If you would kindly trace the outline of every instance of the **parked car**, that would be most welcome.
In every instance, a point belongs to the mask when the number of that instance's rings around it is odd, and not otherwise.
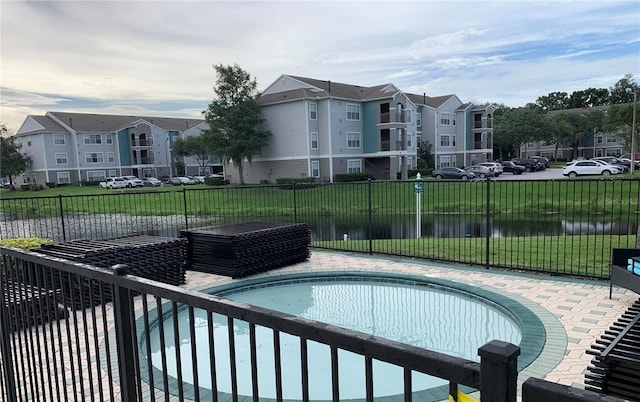
[[[581,175],[601,175],[606,176],[620,173],[620,170],[615,166],[593,160],[581,160],[579,161],[571,162],[564,166],[562,175],[574,178]]]
[[[126,183],[126,186],[130,188],[135,187],[142,187],[144,186],[144,182],[135,176],[121,176],[125,179]]]
[[[476,176],[477,177],[482,178],[491,177],[495,177],[495,173],[493,169],[493,167],[490,167],[482,165],[471,165],[473,166],[466,167],[465,170],[469,172],[473,172]]]
[[[453,179],[470,180],[475,179],[476,176],[475,173],[471,172],[455,167],[443,167],[443,168],[432,170],[432,177],[440,179]]]
[[[109,177],[99,183],[99,187],[104,188],[110,189],[119,188],[126,188],[127,186],[127,181],[122,177]]]
[[[150,177],[142,179],[142,181],[145,187],[153,187],[160,186],[162,185],[162,181],[156,178],[152,177]]]
[[[542,168],[541,170],[544,170],[550,167],[550,162],[548,158],[540,156],[533,156],[529,158],[532,159],[533,159],[540,163]]]
[[[187,177],[181,176],[177,177],[173,177],[171,180],[171,184],[176,185],[193,185],[197,183],[193,180]]]
[[[628,173],[630,170],[630,161],[629,159],[629,163],[627,163],[615,157],[595,157],[590,159],[593,159],[591,160],[602,161],[620,168],[623,174],[624,173]]]
[[[526,171],[532,172],[542,170],[542,164],[538,161],[534,159],[529,158],[527,159],[515,159],[511,161],[517,165],[525,166],[524,167],[528,170]]]
[[[517,175],[521,174],[526,171],[526,167],[521,165],[516,165],[514,162],[510,161],[506,161],[502,162],[503,171],[506,172],[510,172],[515,175]]]
[[[205,176],[192,176],[194,177],[189,177],[193,180],[198,184],[204,184],[205,182]]]
[[[484,162],[477,164],[479,165],[486,166],[492,168],[493,168],[494,176],[497,177],[501,174],[503,173],[503,168],[501,164],[496,162]]]

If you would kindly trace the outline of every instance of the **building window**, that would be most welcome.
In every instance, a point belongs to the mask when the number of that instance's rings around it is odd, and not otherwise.
[[[107,162],[110,163],[115,163],[115,159],[114,152],[107,152]]]
[[[412,169],[412,159],[413,158],[409,157],[407,158],[406,159],[407,169],[410,170]]]
[[[316,150],[318,149],[318,134],[317,132],[313,132],[312,131],[310,140],[311,142],[311,149]]]
[[[88,171],[87,174],[87,181],[101,181],[105,179],[105,176],[104,171]]]
[[[107,134],[105,135],[106,143],[107,144],[113,144],[113,135],[111,134]]]
[[[413,136],[410,132],[407,136],[407,147],[412,147],[412,138]]]
[[[451,160],[450,156],[441,156],[439,160],[440,164],[439,163],[440,168],[447,167],[451,166]]]
[[[360,173],[361,171],[361,160],[347,160],[347,173]]]
[[[310,120],[317,120],[317,104],[315,103],[309,103],[309,116]]]
[[[417,127],[421,127],[421,113],[416,113],[416,125]]]
[[[108,170],[108,177],[115,177],[117,174],[116,170]]]
[[[621,149],[619,148],[608,148],[610,149],[606,149],[606,156],[611,156],[616,157],[620,155],[621,155]]]
[[[402,141],[402,134],[403,130],[399,128],[397,128],[396,131],[396,141],[398,142]]]
[[[319,178],[320,176],[320,162],[318,161],[311,161],[311,175],[312,177]]]
[[[359,132],[347,132],[347,148],[360,148],[361,144],[361,136]]]
[[[89,163],[102,163],[104,162],[103,153],[87,153],[85,154],[86,162]]]
[[[347,117],[346,115],[347,120],[357,121],[360,120],[360,105],[351,104],[347,104],[346,106],[347,110]]]
[[[601,135],[597,136],[596,141],[597,144],[602,144],[603,142],[603,137],[604,136]]]
[[[452,146],[455,147],[456,145],[456,137],[454,134],[452,137]]]
[[[447,135],[441,135],[440,138],[440,146],[443,147],[449,147],[450,145],[450,137]]]
[[[64,165],[68,163],[67,153],[57,153],[55,154],[56,164],[59,165]]]
[[[54,144],[57,145],[65,145],[66,143],[64,134],[54,134],[53,136]]]
[[[607,137],[607,141],[606,139],[607,144],[616,143],[618,143],[618,139],[616,137],[608,136]]]
[[[70,177],[69,172],[58,172],[57,175],[57,183],[70,183]]]
[[[31,146],[32,144],[31,140],[28,140],[27,142],[27,146]]]
[[[440,124],[443,125],[450,125],[451,123],[451,117],[450,113],[441,113],[440,118]]]
[[[454,114],[456,113],[452,114],[452,125],[455,126],[456,124],[456,114]]]
[[[100,134],[90,134],[84,136],[84,144],[88,145],[95,144],[102,144],[102,138]]]

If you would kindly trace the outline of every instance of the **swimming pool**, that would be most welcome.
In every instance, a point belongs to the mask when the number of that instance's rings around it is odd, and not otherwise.
[[[544,342],[544,330],[541,325],[535,325],[535,315],[521,305],[502,296],[450,281],[416,279],[405,276],[360,274],[354,275],[293,275],[241,281],[222,287],[211,289],[211,293],[231,299],[347,328],[472,360],[478,360],[476,349],[494,338],[519,345],[524,349],[518,364],[522,368],[532,361]],[[311,400],[331,400],[330,352],[328,346],[309,342],[310,365],[309,370]],[[300,348],[298,339],[281,333],[282,367],[285,399],[301,400]],[[340,399],[358,399],[364,397],[364,357],[340,350]],[[275,398],[273,335],[271,329],[257,328],[258,350],[258,371],[260,397]],[[227,318],[220,316],[214,318],[217,387],[220,393],[231,393]],[[402,393],[402,369],[381,362],[374,362],[374,393],[378,398]],[[248,324],[236,320],[234,325],[237,373],[251,373]],[[414,392],[447,395],[443,380],[415,373],[412,380]],[[179,318],[179,331],[183,367],[191,367],[188,320]],[[153,365],[160,368],[159,329],[154,325],[150,334]],[[201,388],[211,388],[209,361],[198,363],[198,378]],[[196,338],[208,339],[206,312],[196,311]],[[247,374],[238,377],[238,390],[241,395],[251,395],[251,375]],[[175,350],[170,350],[166,368],[170,376],[176,374]],[[172,320],[163,321],[165,334],[174,334]],[[192,373],[183,373],[183,382],[188,385],[193,382]]]

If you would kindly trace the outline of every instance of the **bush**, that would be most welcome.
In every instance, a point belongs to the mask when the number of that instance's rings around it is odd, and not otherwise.
[[[426,168],[422,169],[409,169],[407,173],[409,179],[414,178],[417,176],[417,172],[421,174],[421,178],[430,177],[433,170],[432,168]],[[401,172],[396,172],[396,177],[399,181],[401,178]]]
[[[57,187],[57,183],[55,182],[47,182],[45,183],[46,187],[50,188],[54,188]]]
[[[375,177],[368,173],[349,173],[345,174],[336,174],[334,178],[334,182],[357,182],[366,181],[369,179],[375,179]]]
[[[316,178],[312,177],[305,177],[301,178],[276,178],[276,182],[279,186],[280,189],[291,189],[295,187],[298,188],[307,188],[315,186]]]
[[[33,237],[31,238],[18,238],[6,239],[0,240],[0,245],[28,250],[32,248],[40,247],[43,244],[47,244],[52,243],[53,240],[41,238]]]
[[[81,186],[85,186],[89,187],[94,186],[98,186],[100,182],[101,181],[88,181],[85,180],[81,181]]]

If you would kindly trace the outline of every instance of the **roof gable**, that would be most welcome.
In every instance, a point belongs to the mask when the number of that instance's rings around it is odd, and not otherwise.
[[[46,116],[39,116],[29,115],[23,123],[16,133],[16,135],[20,135],[33,133],[45,131],[48,132],[54,132],[58,133],[65,132],[69,132],[64,127],[60,125],[52,119]]]
[[[204,120],[196,119],[135,116],[97,114],[72,113],[62,112],[48,112],[46,116],[49,116],[75,131],[104,132],[115,132],[127,127],[133,127],[144,121],[164,130],[183,131],[205,122]]]

